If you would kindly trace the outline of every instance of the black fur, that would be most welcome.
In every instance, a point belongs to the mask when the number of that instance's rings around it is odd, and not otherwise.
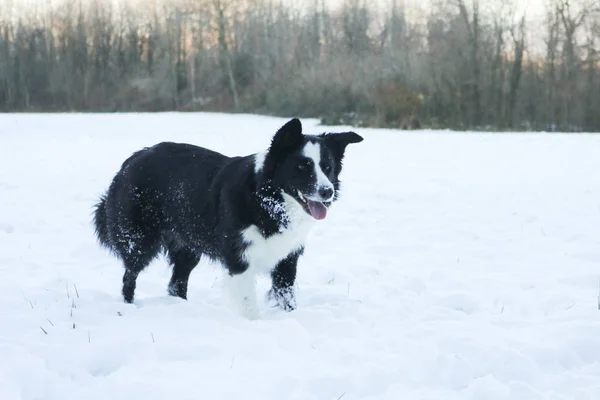
[[[256,156],[230,157],[195,145],[164,142],[135,153],[126,160],[114,178],[107,192],[97,204],[94,217],[95,230],[100,243],[116,254],[122,261],[125,268],[122,292],[125,302],[132,302],[139,273],[162,251],[166,252],[173,270],[168,289],[170,295],[187,298],[188,277],[202,256],[221,262],[231,275],[242,273],[249,267],[241,256],[247,246],[242,239],[240,232],[254,224],[266,239],[286,229],[288,223],[282,191],[300,202],[298,191],[307,194],[316,193],[315,178],[303,165],[309,161],[301,153],[303,147],[308,141],[321,143],[321,167],[335,188],[335,201],[340,185],[338,177],[341,171],[345,148],[348,144],[363,141],[360,136],[352,132],[311,136],[302,134],[300,121],[293,118],[276,133],[259,172],[255,172]],[[296,308],[292,289],[296,274],[296,264],[303,249],[298,249],[272,268],[273,286],[268,295],[283,309],[290,310]]]

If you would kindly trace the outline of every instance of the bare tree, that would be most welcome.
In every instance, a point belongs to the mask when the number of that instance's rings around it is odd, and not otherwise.
[[[507,126],[511,128],[515,128],[515,111],[517,103],[518,90],[519,90],[522,74],[524,53],[525,51],[525,16],[523,16],[517,26],[511,28],[510,33],[513,44],[513,51],[514,55],[511,68],[509,82],[509,94],[507,120]]]

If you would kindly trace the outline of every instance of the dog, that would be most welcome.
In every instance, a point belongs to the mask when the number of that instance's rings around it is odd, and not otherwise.
[[[316,221],[325,219],[329,208],[339,197],[342,163],[347,145],[364,141],[356,132],[326,133],[304,136],[300,120],[296,118],[290,120],[275,133],[267,151],[246,156],[230,157],[208,149],[188,144],[164,142],[139,150],[126,159],[95,207],[94,216],[95,233],[101,245],[112,251],[124,264],[122,295],[126,303],[133,303],[137,276],[161,253],[165,253],[173,272],[167,289],[170,295],[186,299],[190,274],[202,256],[221,263],[227,271],[225,286],[235,309],[249,319],[257,319],[259,315],[255,285],[256,274],[270,274],[272,283],[266,299],[275,306],[289,312],[297,308],[294,287],[298,261],[303,252],[307,236]]]

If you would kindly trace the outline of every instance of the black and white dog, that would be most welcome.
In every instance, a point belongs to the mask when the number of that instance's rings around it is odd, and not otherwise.
[[[292,119],[278,130],[266,152],[242,157],[229,157],[207,149],[187,144],[164,142],[136,152],[125,161],[114,178],[107,192],[96,206],[94,218],[95,230],[101,244],[113,251],[123,262],[125,269],[122,292],[125,302],[133,301],[138,274],[163,250],[174,270],[168,288],[169,294],[186,299],[189,275],[203,255],[221,263],[228,270],[226,287],[237,310],[251,320],[259,317],[255,285],[256,273],[271,273],[272,285],[267,298],[286,311],[295,309],[294,285],[298,258],[302,253],[307,236],[315,220],[323,220],[331,203],[337,199],[340,187],[339,176],[346,146],[364,139],[354,132],[303,135],[299,119]]]

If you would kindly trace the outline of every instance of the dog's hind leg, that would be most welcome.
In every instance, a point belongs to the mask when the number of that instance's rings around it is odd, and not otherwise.
[[[126,303],[132,303],[134,298],[134,294],[136,287],[136,281],[140,272],[147,267],[158,254],[161,247],[159,238],[153,235],[124,235],[128,239],[122,239],[117,243],[116,250],[123,262],[125,270],[123,277],[122,295]]]
[[[173,268],[172,276],[168,288],[169,294],[183,299],[187,299],[187,293],[189,277],[191,272],[197,265],[200,259],[200,256],[189,248],[181,248],[179,249],[169,249],[168,252],[169,261]]]
[[[142,269],[132,268],[125,266],[125,272],[123,276],[123,282],[122,293],[124,300],[128,303],[132,303],[133,301],[137,278],[141,270]]]

